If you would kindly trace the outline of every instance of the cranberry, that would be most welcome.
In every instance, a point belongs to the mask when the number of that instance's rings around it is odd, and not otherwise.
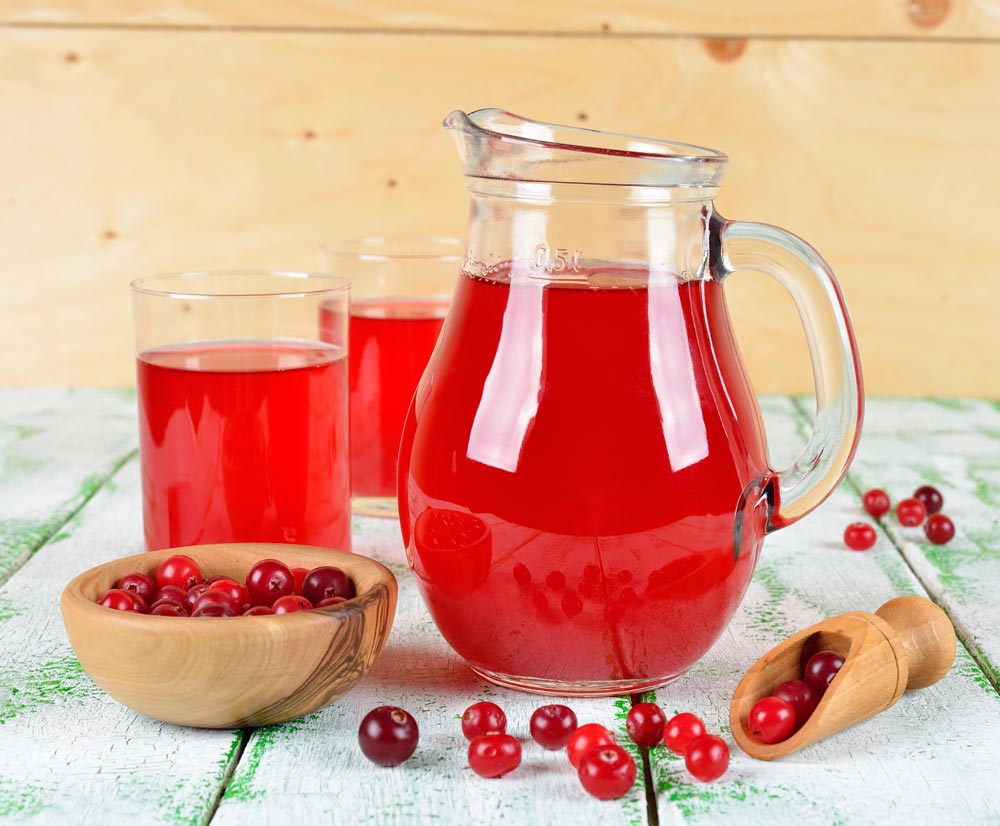
[[[293,594],[302,595],[302,588],[304,579],[309,574],[309,569],[301,567],[289,568],[293,576],[294,584]]]
[[[864,494],[862,502],[864,508],[869,514],[875,518],[879,518],[888,513],[891,508],[891,502],[889,496],[884,490],[878,489],[871,489]]]
[[[664,728],[663,741],[666,747],[678,755],[684,755],[688,746],[693,739],[706,733],[706,729],[703,722],[696,716],[690,713],[679,713],[669,720]]]
[[[270,606],[279,598],[292,594],[294,590],[294,577],[289,568],[279,561],[272,559],[266,559],[257,563],[249,572],[246,579],[246,585],[251,601],[255,604]]]
[[[368,759],[379,765],[387,767],[399,765],[413,754],[417,746],[419,735],[417,723],[411,715],[404,710],[394,706],[381,706],[368,713],[360,725],[358,737],[361,750]]]
[[[461,725],[464,736],[470,741],[482,735],[492,733],[506,734],[507,718],[502,709],[494,703],[485,701],[475,703],[466,709],[461,719]]]
[[[572,733],[567,742],[567,752],[570,762],[574,767],[578,767],[582,756],[592,749],[615,745],[614,737],[605,727],[595,723],[590,723],[579,727]]]
[[[132,592],[116,588],[108,591],[98,603],[103,606],[115,610],[138,613],[145,613],[146,609],[141,597]]]
[[[305,578],[302,584],[302,596],[314,604],[327,597],[340,596],[351,600],[355,595],[355,588],[353,583],[346,573],[338,568],[330,566],[322,566],[311,570]]]
[[[189,615],[187,611],[180,603],[173,600],[162,600],[153,606],[149,614],[158,616],[181,617],[188,617]]]
[[[191,617],[231,617],[239,614],[239,608],[234,606],[226,594],[209,590],[202,594],[194,603],[191,613]]]
[[[644,702],[633,706],[629,711],[626,720],[626,729],[633,742],[642,747],[652,748],[660,742],[667,720],[661,708],[654,703]]]
[[[196,600],[209,590],[210,586],[208,583],[200,583],[188,590],[183,600],[183,604],[189,612],[193,612]]]
[[[317,608],[328,607],[338,605],[347,602],[343,597],[328,597],[319,601],[314,607]]]
[[[934,513],[927,520],[924,526],[924,531],[927,537],[932,543],[940,545],[945,544],[953,538],[955,533],[955,527],[951,519],[943,513]]]
[[[153,604],[165,599],[177,600],[182,603],[184,602],[187,592],[185,589],[169,585],[158,589],[154,595]]]
[[[184,610],[185,615],[188,613],[182,601],[166,598],[155,601],[150,608],[150,613],[154,609],[162,605],[172,606],[180,608]]]
[[[720,737],[709,734],[703,734],[691,740],[685,753],[685,763],[690,774],[698,780],[704,782],[710,782],[719,778],[724,774],[729,765],[730,753],[727,744]]]
[[[765,744],[773,744],[786,740],[795,730],[796,718],[794,709],[791,704],[777,697],[771,696],[763,698],[754,704],[750,711],[748,721],[751,734],[758,742]]]
[[[533,739],[546,750],[557,750],[566,746],[570,737],[578,727],[576,714],[569,707],[560,704],[549,704],[535,710],[530,719],[530,732]]]
[[[273,615],[274,611],[270,607],[257,605],[259,606],[252,606],[243,612],[242,616],[250,616]]]
[[[250,600],[248,592],[246,588],[232,579],[226,578],[220,578],[210,583],[209,590],[214,592],[220,591],[228,595],[233,603],[241,611],[250,604]]]
[[[116,588],[129,591],[137,594],[143,599],[146,604],[152,604],[155,600],[157,591],[157,587],[153,580],[147,575],[140,573],[130,573],[121,579],[116,586]]]
[[[594,797],[603,800],[617,799],[625,795],[634,785],[637,773],[635,761],[624,749],[615,744],[589,750],[580,760],[578,768],[578,777],[585,790]]]
[[[921,502],[925,507],[927,515],[931,515],[940,512],[943,506],[943,496],[935,487],[928,485],[924,485],[915,490],[913,494],[913,498]]]
[[[925,506],[920,500],[910,498],[902,500],[897,506],[896,511],[897,518],[901,524],[907,527],[915,527],[920,525],[926,517],[927,513]]]
[[[485,778],[495,778],[506,774],[517,768],[521,761],[521,748],[519,742],[513,737],[504,733],[494,732],[476,736],[470,743],[468,749],[468,762],[473,771],[478,775]]]
[[[871,525],[861,522],[850,523],[845,530],[844,535],[844,541],[848,548],[857,551],[863,551],[869,549],[875,544],[876,538],[876,531]]]
[[[844,664],[844,657],[833,651],[820,651],[812,656],[808,661],[804,670],[804,681],[822,695]]]
[[[312,603],[304,597],[296,595],[287,595],[275,601],[273,605],[271,606],[274,614],[284,614],[310,610],[313,608]]]
[[[168,585],[172,585],[187,590],[203,581],[202,573],[196,561],[187,555],[172,555],[162,562],[157,569],[155,574],[156,584],[161,588]]]
[[[773,692],[773,696],[785,701],[795,710],[795,730],[799,729],[808,719],[820,701],[820,694],[806,682],[799,680],[790,680],[784,682]]]

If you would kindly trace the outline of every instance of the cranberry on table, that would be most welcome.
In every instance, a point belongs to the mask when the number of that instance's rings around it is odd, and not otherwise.
[[[809,718],[817,706],[821,698],[820,693],[807,683],[801,680],[788,680],[779,685],[772,695],[786,702],[795,710],[795,730],[799,729]]]
[[[492,702],[484,701],[475,703],[467,708],[461,717],[461,726],[463,734],[470,741],[482,735],[493,733],[506,733],[507,719],[505,714],[499,706]]]
[[[661,708],[654,703],[646,702],[634,705],[629,711],[626,720],[626,729],[631,739],[640,747],[652,748],[658,744],[662,738],[667,719]]]
[[[381,706],[368,713],[360,724],[358,737],[361,750],[368,759],[381,766],[390,767],[401,764],[413,754],[418,744],[419,734],[417,723],[411,715],[401,708],[390,706]]]
[[[634,760],[622,747],[615,745],[593,749],[582,756],[578,768],[578,777],[585,790],[593,796],[602,800],[617,799],[627,794],[634,784],[638,770]]]
[[[549,704],[535,710],[530,719],[530,734],[537,743],[547,750],[557,750],[566,746],[571,736],[578,726],[576,714],[568,707],[560,704]]]
[[[274,614],[285,614],[303,611],[307,611],[313,608],[312,603],[304,597],[296,595],[288,595],[276,600],[271,607]]]
[[[926,508],[922,502],[917,499],[912,498],[903,500],[897,505],[896,512],[897,518],[901,524],[907,527],[915,527],[922,524],[927,514]]]
[[[919,501],[925,506],[926,512],[929,515],[937,513],[943,508],[943,495],[934,487],[927,484],[916,489],[913,494],[913,498]]]
[[[729,748],[722,738],[709,734],[703,734],[691,740],[685,753],[685,764],[690,774],[698,780],[704,782],[711,782],[722,776],[728,767],[730,758]]]
[[[772,744],[784,741],[794,732],[796,724],[796,716],[793,706],[784,700],[773,696],[769,696],[761,699],[753,705],[749,714],[748,722],[751,735],[759,742],[765,744]]]
[[[566,745],[569,761],[574,767],[578,767],[581,759],[585,754],[593,749],[614,745],[615,741],[613,736],[605,727],[595,722],[578,727],[571,735]]]
[[[684,712],[676,715],[668,721],[664,729],[663,738],[664,745],[673,752],[679,755],[684,755],[688,746],[693,739],[707,733],[703,722],[696,715]]]
[[[311,570],[306,576],[302,584],[301,595],[314,604],[325,598],[339,596],[349,600],[355,596],[355,587],[348,575],[341,569],[331,566],[322,566]]]
[[[485,778],[496,778],[513,771],[521,763],[521,748],[519,742],[513,737],[504,733],[495,732],[477,736],[470,742],[468,750],[468,762],[473,771],[478,775]]]
[[[929,541],[939,545],[945,544],[953,538],[955,533],[955,527],[951,519],[947,516],[941,513],[934,513],[927,520],[924,526],[924,531]]]
[[[862,503],[864,508],[872,517],[879,518],[888,513],[891,508],[891,502],[889,496],[884,490],[878,489],[872,489],[864,493]]]
[[[294,576],[289,568],[278,560],[266,559],[257,563],[249,572],[246,579],[246,587],[251,600],[254,604],[272,606],[277,599],[293,594],[294,588]]]
[[[178,602],[174,600],[162,600],[153,606],[149,613],[156,616],[181,617],[188,617],[189,615],[186,609]]]
[[[185,589],[189,589],[204,580],[200,568],[195,560],[188,556],[179,554],[170,556],[160,564],[156,571],[155,578],[157,586],[161,588],[170,585]]]
[[[157,587],[155,582],[148,575],[136,572],[128,574],[121,579],[116,586],[116,588],[129,591],[137,594],[143,599],[146,604],[151,604],[156,601]]]
[[[808,661],[804,670],[804,681],[818,692],[823,693],[837,674],[844,663],[844,657],[833,651],[820,651],[812,656]]]
[[[108,591],[102,598],[99,604],[105,607],[115,610],[138,613],[145,613],[146,609],[141,597],[132,592],[116,588]]]
[[[243,612],[242,616],[252,616],[273,615],[274,613],[271,607],[258,605],[256,606],[252,606]]]
[[[844,541],[848,548],[857,551],[862,551],[867,550],[875,544],[876,538],[876,530],[870,525],[863,522],[856,522],[851,524],[845,529],[844,536]]]

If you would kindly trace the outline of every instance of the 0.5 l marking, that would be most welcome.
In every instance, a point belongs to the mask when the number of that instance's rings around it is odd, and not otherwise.
[[[539,244],[535,247],[533,260],[535,269],[551,274],[557,274],[566,272],[581,273],[580,266],[581,253],[578,249],[571,251],[567,248],[551,248],[545,244]]]

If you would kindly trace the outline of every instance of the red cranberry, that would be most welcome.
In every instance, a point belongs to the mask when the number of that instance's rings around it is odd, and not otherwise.
[[[231,600],[226,594],[209,590],[198,597],[193,606],[191,617],[232,617],[239,614],[239,608],[234,606]]]
[[[186,590],[175,586],[165,586],[158,589],[153,600],[153,605],[163,599],[169,599],[176,600],[182,603],[184,602],[187,592]]]
[[[485,778],[495,778],[506,774],[517,768],[521,761],[521,748],[519,742],[513,737],[504,733],[495,732],[477,736],[470,743],[468,749],[468,762],[473,771],[478,775]]]
[[[955,533],[955,527],[951,519],[943,513],[934,513],[927,520],[924,526],[924,531],[929,541],[935,544],[940,545],[945,544],[953,538]]]
[[[808,661],[804,670],[804,681],[821,694],[824,692],[835,677],[844,663],[844,657],[833,651],[820,651],[812,656]]]
[[[330,566],[322,566],[311,570],[305,578],[302,584],[302,596],[314,604],[328,597],[339,596],[349,600],[355,596],[355,588],[353,583],[346,573],[338,568]]]
[[[943,506],[943,495],[934,487],[929,485],[925,485],[920,487],[914,492],[913,497],[922,503],[925,507],[927,515],[931,515],[940,512]]]
[[[791,704],[777,697],[771,696],[763,698],[754,704],[749,714],[748,722],[751,735],[759,742],[765,744],[772,744],[784,741],[794,732],[796,723],[795,711]]]
[[[266,559],[257,563],[250,571],[247,576],[246,585],[251,601],[255,604],[270,606],[279,598],[293,594],[294,588],[294,577],[290,569],[278,560]]]
[[[361,750],[368,759],[379,765],[387,767],[399,765],[413,754],[417,746],[419,735],[417,723],[412,716],[402,709],[390,706],[381,706],[368,713],[360,725],[358,737]]]
[[[302,588],[305,577],[309,574],[309,569],[302,567],[289,568],[293,576],[294,584],[293,594],[302,595]]]
[[[693,739],[706,733],[706,729],[703,722],[696,716],[690,713],[681,713],[676,715],[668,721],[664,729],[663,740],[665,746],[673,752],[679,755],[685,754],[687,747]]]
[[[132,592],[116,588],[108,591],[98,603],[104,607],[115,610],[138,613],[145,613],[146,609],[141,597]]]
[[[208,583],[199,583],[188,590],[183,600],[184,607],[190,612],[193,612],[196,600],[209,590],[210,586]]]
[[[875,518],[879,518],[888,513],[891,508],[890,498],[884,490],[878,489],[871,489],[864,494],[862,502],[864,508],[869,514]]]
[[[875,544],[876,538],[876,531],[871,525],[861,522],[850,523],[845,530],[844,535],[844,543],[851,549],[857,551],[863,551],[869,549]]]
[[[209,590],[214,592],[220,591],[228,595],[236,607],[241,611],[250,604],[249,594],[246,588],[232,579],[226,578],[220,578],[210,583]]]
[[[319,601],[314,607],[318,608],[328,607],[342,604],[348,601],[341,597],[328,597]]]
[[[153,606],[149,614],[158,616],[181,617],[189,617],[188,613],[180,603],[173,600],[162,600]]]
[[[155,582],[147,575],[140,573],[130,573],[121,579],[116,586],[116,588],[133,592],[139,595],[146,604],[152,604],[155,600],[157,589]]]
[[[790,680],[784,682],[773,692],[773,696],[785,701],[795,710],[796,731],[807,721],[820,701],[820,695],[812,686],[801,680]]]
[[[661,708],[653,703],[645,702],[634,705],[629,711],[626,720],[626,729],[633,742],[642,747],[651,748],[659,744],[662,737],[667,720]]]
[[[196,561],[191,557],[179,554],[170,556],[160,564],[156,571],[156,584],[161,588],[168,585],[172,585],[186,590],[203,581],[202,573]]]
[[[311,610],[313,607],[312,603],[304,597],[296,595],[289,595],[280,598],[271,606],[274,614],[285,614]]]
[[[569,707],[560,704],[550,704],[536,709],[530,718],[530,732],[533,739],[546,750],[557,750],[566,746],[570,737],[578,727],[576,714]]]
[[[908,527],[915,527],[922,524],[927,514],[925,506],[921,501],[912,498],[903,500],[897,505],[896,512],[897,517],[901,525]]]
[[[730,753],[727,744],[719,737],[709,734],[703,734],[690,741],[685,752],[685,763],[690,774],[698,780],[704,782],[710,782],[716,780],[724,774],[729,765]]]
[[[614,736],[604,727],[595,723],[590,723],[579,727],[571,735],[567,743],[567,752],[570,763],[575,767],[579,766],[580,759],[590,750],[615,744]]]
[[[252,606],[248,608],[243,612],[242,616],[252,616],[273,615],[274,611],[270,607],[257,605],[259,606]]]
[[[157,607],[162,605],[173,606],[183,609],[186,615],[188,613],[182,601],[166,598],[155,601],[150,608],[150,612]]]
[[[637,773],[635,761],[625,750],[615,744],[593,749],[582,756],[578,768],[578,777],[585,790],[594,797],[603,800],[617,799],[627,794],[634,784]]]
[[[461,720],[462,733],[470,741],[482,735],[493,733],[506,734],[507,719],[505,714],[499,706],[491,702],[484,701],[475,703],[466,709]]]

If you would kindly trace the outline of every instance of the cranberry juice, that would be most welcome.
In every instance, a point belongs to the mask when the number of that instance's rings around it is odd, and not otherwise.
[[[402,428],[411,399],[439,335],[448,306],[447,298],[379,298],[352,301],[349,330],[351,353],[349,363],[350,385],[352,490],[355,495],[393,497],[396,492],[396,467]]]
[[[408,558],[429,609],[446,640],[477,669],[500,682],[537,688],[549,681],[611,686],[654,684],[680,674],[707,651],[732,616],[748,584],[765,531],[771,480],[759,410],[733,339],[721,285],[713,281],[680,282],[671,276],[652,284],[643,272],[590,272],[584,285],[525,283],[462,277],[439,343],[415,397],[401,449],[399,509]]]
[[[151,550],[202,543],[258,541],[315,545],[350,550],[349,469],[347,459],[347,365],[341,348],[313,342],[232,341],[148,350],[138,357],[138,385],[146,546]]]

